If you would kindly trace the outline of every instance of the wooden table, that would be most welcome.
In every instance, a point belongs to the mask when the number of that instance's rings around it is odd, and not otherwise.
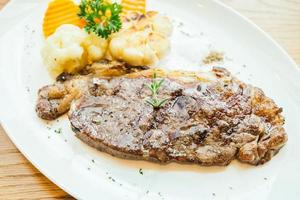
[[[72,197],[67,194],[51,182],[29,163],[24,157],[16,148],[5,134],[4,130],[0,126],[0,199],[53,199],[72,199]],[[252,20],[268,33],[283,46],[300,66],[300,0],[221,0]],[[9,0],[0,0],[0,8],[4,6]]]

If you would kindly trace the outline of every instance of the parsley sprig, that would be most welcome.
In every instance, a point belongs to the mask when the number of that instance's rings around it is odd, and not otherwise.
[[[168,100],[168,98],[159,99],[157,96],[158,95],[158,91],[161,86],[164,82],[164,79],[157,80],[157,76],[155,72],[153,75],[152,82],[151,84],[146,84],[146,86],[150,89],[152,93],[152,97],[151,98],[146,100],[146,103],[150,104],[155,109],[157,109],[164,105]]]
[[[104,0],[81,0],[79,7],[79,11],[78,15],[80,18],[85,20],[86,24],[84,28],[88,33],[93,32],[97,35],[103,38],[107,39],[109,35],[118,31],[121,29],[122,25],[120,17],[120,12],[121,14],[122,9],[121,5],[117,3],[109,3],[108,1]]]

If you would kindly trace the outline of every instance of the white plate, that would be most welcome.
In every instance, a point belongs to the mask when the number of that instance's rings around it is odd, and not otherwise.
[[[172,41],[171,59],[167,59],[162,62],[161,66],[189,69],[207,69],[200,62],[202,56],[213,49],[225,52],[226,60],[222,65],[228,68],[244,81],[260,87],[283,108],[286,119],[285,127],[290,139],[287,144],[274,159],[262,166],[253,167],[235,162],[227,167],[202,167],[190,165],[169,164],[165,166],[138,161],[127,161],[115,158],[90,148],[75,137],[69,126],[68,120],[64,117],[50,124],[46,124],[36,117],[34,109],[38,88],[52,82],[42,64],[40,56],[40,48],[43,40],[41,32],[41,26],[42,16],[48,2],[40,0],[14,0],[0,15],[1,33],[0,45],[0,88],[1,94],[0,103],[1,121],[7,133],[20,150],[38,169],[59,186],[78,199],[112,199],[145,200],[166,199],[174,200],[181,199],[200,200],[211,199],[279,199],[297,199],[300,193],[300,162],[299,158],[300,148],[300,122],[299,118],[300,110],[300,74],[296,65],[284,51],[269,37],[254,25],[229,8],[215,1],[203,0],[178,1],[174,0],[149,0],[149,8],[159,10],[174,19],[175,30]],[[58,134],[53,131],[62,126],[62,133]],[[138,172],[142,167],[143,175]]]

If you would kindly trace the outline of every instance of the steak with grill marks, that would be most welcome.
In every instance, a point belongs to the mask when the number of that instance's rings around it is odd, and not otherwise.
[[[216,165],[227,165],[235,158],[243,162],[255,165],[262,164],[271,159],[287,141],[287,135],[283,127],[284,119],[281,115],[282,110],[258,88],[245,84],[234,77],[226,70],[222,68],[215,68],[210,72],[199,74],[194,74],[186,72],[174,72],[168,73],[160,71],[158,75],[165,80],[158,92],[158,99],[168,98],[167,102],[159,109],[155,109],[145,101],[151,97],[151,91],[145,85],[151,83],[151,70],[131,74],[119,77],[111,78],[88,77],[82,78],[78,77],[62,83],[57,83],[40,90],[37,111],[41,118],[52,119],[70,110],[68,114],[72,129],[76,132],[77,137],[89,145],[112,155],[129,159],[140,159],[165,163],[171,162],[188,163],[194,163],[207,166]],[[52,87],[63,92],[55,98],[48,97]],[[57,113],[60,104],[64,104],[64,109]]]

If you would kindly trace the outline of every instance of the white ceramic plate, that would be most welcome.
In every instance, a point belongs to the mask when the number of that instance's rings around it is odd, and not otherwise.
[[[284,51],[271,39],[253,24],[229,8],[215,1],[203,0],[178,1],[174,0],[149,0],[149,9],[154,9],[166,14],[174,20],[174,32],[172,42],[172,51],[169,57],[162,62],[160,66],[198,70],[208,68],[201,65],[201,57],[211,50],[218,50],[224,52],[226,56],[225,62],[218,64],[226,67],[243,80],[260,87],[283,108],[286,119],[285,127],[290,139],[287,144],[274,159],[262,166],[254,167],[234,162],[227,167],[202,167],[191,165],[170,164],[165,166],[138,161],[127,161],[115,158],[90,148],[75,137],[69,126],[68,120],[64,117],[48,125],[36,117],[34,109],[38,88],[53,81],[49,77],[40,57],[40,50],[43,40],[41,32],[41,21],[47,2],[40,0],[14,0],[0,13],[0,78],[1,82],[0,87],[1,94],[0,103],[1,121],[7,133],[20,150],[38,169],[59,186],[78,199],[89,199],[168,200],[187,199],[191,200],[222,199],[297,199],[300,194],[300,162],[299,158],[300,148],[300,122],[299,118],[300,110],[300,74],[296,65]],[[61,134],[54,133],[58,128],[62,128]],[[138,171],[142,169],[143,175]]]

